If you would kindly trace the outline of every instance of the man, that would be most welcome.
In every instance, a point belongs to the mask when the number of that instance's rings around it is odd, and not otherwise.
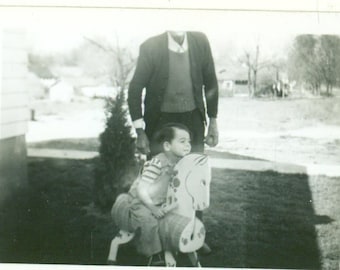
[[[216,120],[218,105],[218,87],[213,59],[208,39],[203,33],[197,32],[169,31],[160,35],[149,38],[140,47],[139,57],[134,75],[129,86],[128,95],[128,102],[130,114],[137,133],[137,147],[143,154],[154,154],[156,145],[151,141],[155,133],[163,125],[170,122],[178,122],[187,126],[192,134],[192,152],[204,152],[204,142],[211,146],[216,146],[218,142],[218,133]],[[144,115],[142,105],[142,94],[145,87]],[[208,129],[207,136],[205,137],[205,127],[208,122]],[[205,245],[205,251],[209,251],[209,247]]]
[[[170,31],[149,39],[140,46],[140,52],[135,72],[129,87],[128,101],[130,113],[137,133],[137,148],[146,155],[150,152],[150,141],[158,128],[169,120],[173,122],[181,122],[189,127],[193,135],[193,152],[204,152],[204,137],[206,118],[206,110],[209,118],[208,132],[205,141],[210,146],[215,146],[218,142],[218,134],[216,121],[218,102],[218,87],[214,65],[209,43],[204,33],[194,32],[181,32]],[[145,87],[144,116],[142,112],[141,96]],[[206,102],[206,109],[204,103],[204,97]],[[203,98],[202,89],[205,91]]]

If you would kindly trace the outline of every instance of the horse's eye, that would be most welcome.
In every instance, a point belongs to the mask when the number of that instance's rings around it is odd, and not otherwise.
[[[202,178],[201,183],[204,187],[206,184],[206,183],[205,179],[203,179]]]

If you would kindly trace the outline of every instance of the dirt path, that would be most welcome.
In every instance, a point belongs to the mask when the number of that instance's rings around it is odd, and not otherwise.
[[[261,100],[237,99],[220,99],[220,111],[218,120],[220,131],[220,143],[217,148],[220,151],[226,151],[237,154],[255,157],[280,162],[287,162],[302,165],[316,164],[321,165],[336,165],[340,164],[340,114],[340,98],[331,99],[283,100]]]
[[[340,98],[325,98],[286,100],[263,100],[243,98],[220,98],[218,122],[220,133],[220,143],[214,150],[280,162],[291,163],[299,165],[340,165],[340,116]],[[66,138],[97,138],[104,128],[103,100],[91,100],[89,101],[75,102],[70,104],[42,103],[37,107],[36,115],[37,121],[30,122],[27,143]]]

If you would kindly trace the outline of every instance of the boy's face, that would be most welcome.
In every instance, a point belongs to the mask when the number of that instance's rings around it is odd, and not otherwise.
[[[177,156],[182,157],[190,153],[191,149],[191,142],[189,133],[186,131],[181,129],[175,128],[175,134],[174,138],[169,144],[169,151],[173,153],[173,154]]]

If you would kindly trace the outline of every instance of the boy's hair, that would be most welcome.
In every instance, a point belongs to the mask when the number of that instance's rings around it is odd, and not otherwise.
[[[162,148],[162,144],[165,142],[170,142],[174,139],[175,135],[175,130],[178,129],[188,132],[188,133],[191,138],[191,133],[187,127],[187,126],[184,125],[179,123],[168,123],[164,125],[163,125],[159,131],[157,132],[156,133],[154,139],[157,144]]]

